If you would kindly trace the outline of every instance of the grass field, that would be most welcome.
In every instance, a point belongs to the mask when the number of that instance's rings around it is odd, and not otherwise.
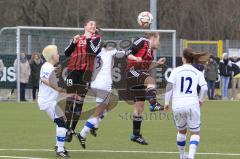
[[[99,159],[103,158],[108,159],[143,159],[147,158],[152,159],[178,159],[177,149],[175,143],[176,131],[170,113],[163,115],[155,114],[158,118],[149,120],[150,113],[146,109],[145,120],[143,126],[142,133],[151,145],[143,146],[130,142],[129,139],[131,133],[132,123],[128,112],[132,112],[132,107],[121,101],[114,110],[109,113],[101,124],[98,133],[97,139],[89,135],[87,142],[87,148],[84,152],[75,137],[72,143],[65,145],[70,151],[71,159]],[[55,158],[55,154],[52,149],[55,143],[54,134],[55,136],[55,127],[46,114],[40,111],[35,103],[0,103],[0,123],[1,127],[0,132],[0,158]],[[240,103],[238,102],[208,101],[202,109],[202,122],[201,141],[199,149],[196,159],[240,159],[240,130],[239,126],[240,120]],[[84,122],[80,122],[78,126],[78,130],[82,127]],[[89,104],[85,104],[85,109],[88,109]]]

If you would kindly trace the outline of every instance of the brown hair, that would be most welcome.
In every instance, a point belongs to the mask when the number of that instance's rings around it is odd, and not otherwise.
[[[93,22],[97,23],[96,20],[92,19],[88,19],[84,21],[84,26],[85,26],[91,21],[95,21]]]
[[[146,39],[147,38],[153,37],[158,38],[156,37],[161,36],[156,32],[145,32]]]
[[[183,50],[183,57],[185,58],[187,63],[191,63],[204,64],[209,60],[209,56],[210,56],[208,52],[197,52],[190,48],[187,48]]]
[[[31,65],[34,61],[34,56],[37,55],[41,61],[41,54],[37,52],[33,52],[31,58],[29,62]]]

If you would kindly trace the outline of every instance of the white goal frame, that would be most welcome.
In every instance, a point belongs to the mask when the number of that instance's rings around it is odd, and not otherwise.
[[[16,29],[16,46],[17,64],[17,72],[20,72],[20,67],[19,63],[20,57],[20,53],[21,39],[20,41],[21,31],[22,29],[27,30],[52,30],[57,31],[55,30],[64,31],[82,31],[85,29],[81,28],[77,28],[59,27],[44,27],[26,26],[19,26],[15,27],[10,27],[2,28],[0,34],[5,29]],[[162,33],[171,33],[172,35],[172,67],[175,68],[176,66],[176,30],[155,30],[137,29],[117,29],[105,28],[100,29],[103,31],[120,32],[139,32],[150,31],[154,31]],[[17,100],[19,103],[20,99],[20,75],[21,74],[17,73],[17,80],[16,78],[17,84]]]

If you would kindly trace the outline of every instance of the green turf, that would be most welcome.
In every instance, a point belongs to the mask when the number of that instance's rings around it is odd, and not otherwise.
[[[89,136],[87,142],[87,150],[102,150],[125,151],[153,151],[176,152],[177,150],[175,143],[176,130],[171,119],[171,114],[169,113],[164,117],[163,115],[155,114],[159,118],[155,119],[152,113],[152,120],[149,119],[150,112],[146,109],[145,120],[143,123],[142,132],[145,138],[149,141],[150,145],[146,146],[142,146],[135,143],[130,142],[129,139],[131,132],[132,123],[130,117],[132,111],[132,107],[121,101],[114,110],[109,113],[101,124],[98,133],[98,137],[96,138]],[[45,113],[40,111],[35,103],[0,103],[0,123],[1,127],[0,132],[0,149],[52,149],[55,143],[55,126]],[[239,125],[240,117],[240,102],[208,101],[202,109],[202,118],[201,141],[198,153],[199,152],[204,153],[240,153],[240,130]],[[137,159],[153,158],[160,159],[177,159],[179,155],[175,154],[141,153],[133,152],[75,152],[71,152],[71,158],[74,159],[97,159],[101,158],[112,159],[124,159],[128,158]],[[23,156],[49,158],[55,158],[55,155],[53,151],[20,151],[6,150],[4,151],[0,151],[0,156]],[[240,156],[201,155],[197,155],[196,159],[238,159]],[[68,149],[75,150],[82,150],[75,137],[72,143],[66,145]],[[84,122],[80,122],[78,126],[78,130],[82,127]],[[88,109],[89,104],[85,104],[85,109]]]

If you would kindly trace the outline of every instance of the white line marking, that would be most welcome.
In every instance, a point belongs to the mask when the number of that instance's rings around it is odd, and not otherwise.
[[[25,157],[11,156],[0,156],[0,158],[5,158],[18,159],[47,159],[45,158],[39,158],[29,157]]]
[[[93,152],[112,153],[138,153],[155,154],[177,154],[180,152],[175,152],[159,151],[144,151],[124,150],[68,150],[71,152]],[[0,149],[0,151],[17,151],[40,152],[50,152],[55,151],[52,149]],[[208,155],[225,156],[240,156],[240,153],[221,153],[215,152],[217,153],[211,153],[201,152],[196,154],[201,155]],[[32,158],[35,159],[41,159],[39,158]]]

